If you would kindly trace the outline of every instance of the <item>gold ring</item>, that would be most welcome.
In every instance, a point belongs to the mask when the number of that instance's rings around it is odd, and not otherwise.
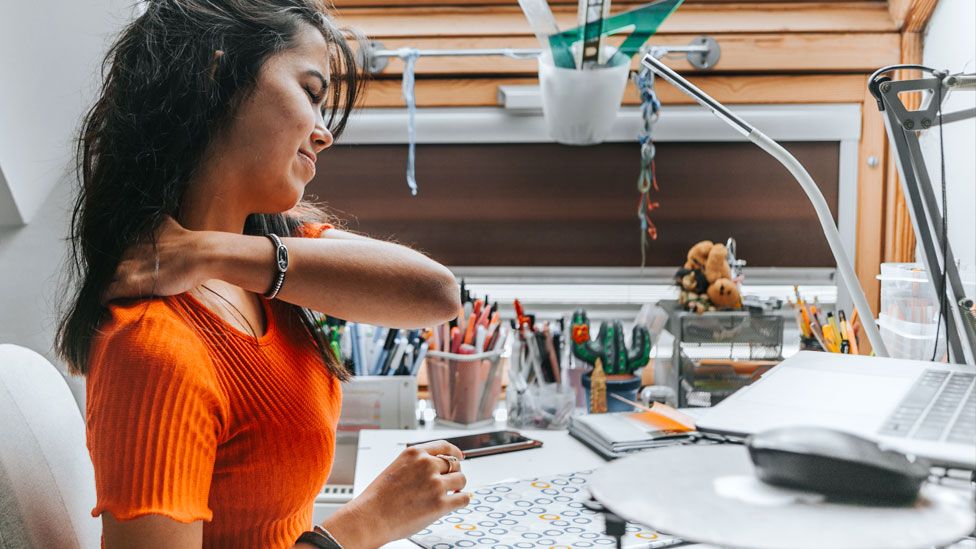
[[[448,465],[448,470],[443,474],[448,474],[460,471],[460,466],[458,458],[456,456],[443,454],[439,454],[434,457],[440,458],[445,461]]]

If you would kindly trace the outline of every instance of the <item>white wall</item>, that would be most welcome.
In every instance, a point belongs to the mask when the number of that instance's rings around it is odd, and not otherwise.
[[[49,193],[64,176],[71,156],[73,134],[81,114],[90,101],[93,82],[91,76],[98,63],[106,38],[130,12],[121,2],[109,0],[39,0],[30,2],[12,1],[0,2],[0,132],[0,166],[2,170],[6,199],[0,207],[0,225],[15,225],[29,222],[40,209]]]
[[[943,129],[950,243],[956,258],[966,267],[973,269],[976,264],[976,118],[946,125]],[[925,33],[923,64],[936,69],[946,69],[953,73],[959,72],[976,73],[976,3],[972,0],[940,0]],[[920,140],[929,174],[937,197],[941,196],[939,141],[938,130],[926,131]],[[943,113],[949,113],[976,107],[976,90],[951,92],[944,104]],[[970,277],[976,276],[976,269],[972,270]]]
[[[14,343],[36,350],[64,369],[52,354],[65,253],[70,196],[74,186],[70,168],[73,156],[73,142],[82,114],[93,100],[100,63],[109,41],[131,15],[130,0],[56,0],[4,1],[0,2],[0,343]],[[77,398],[81,399],[83,379],[68,380]]]
[[[65,179],[57,184],[55,190],[41,205],[32,223],[21,227],[0,226],[0,271],[2,278],[0,289],[0,343],[12,343],[33,349],[45,356],[64,371],[64,366],[55,358],[52,350],[63,277],[64,260],[68,249],[65,242],[68,226],[71,189],[71,182]],[[83,378],[68,377],[69,384],[81,407],[83,401]]]

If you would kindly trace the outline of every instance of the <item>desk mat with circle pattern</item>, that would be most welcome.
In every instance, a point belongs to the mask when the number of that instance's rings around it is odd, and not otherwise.
[[[614,539],[604,534],[604,519],[602,514],[586,508],[583,503],[590,499],[587,483],[592,470],[494,484],[474,490],[470,504],[443,517],[409,539],[425,549],[445,549],[469,547],[508,549],[578,549],[614,546]],[[679,543],[679,539],[659,533],[629,522],[623,540],[623,548],[655,549]]]

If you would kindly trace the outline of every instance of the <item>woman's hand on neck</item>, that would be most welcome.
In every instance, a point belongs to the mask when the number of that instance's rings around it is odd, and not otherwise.
[[[102,298],[103,302],[119,299],[142,297],[175,295],[189,291],[212,277],[211,268],[215,247],[215,232],[188,230],[168,215],[155,231],[155,243],[146,241],[134,244],[125,251],[116,270],[115,276]]]

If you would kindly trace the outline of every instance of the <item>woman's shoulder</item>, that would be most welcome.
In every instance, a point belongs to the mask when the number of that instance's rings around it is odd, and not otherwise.
[[[176,337],[183,337],[193,334],[193,330],[179,314],[177,310],[173,305],[174,298],[153,297],[147,298],[116,300],[108,304],[107,313],[100,326],[98,338],[133,337],[141,335],[172,335]]]
[[[180,314],[174,303],[174,298],[150,298],[113,301],[108,306],[106,315],[92,343],[91,356],[91,367],[93,371],[106,364],[155,364],[167,370],[198,370],[204,373],[213,369],[205,346],[197,333]]]

